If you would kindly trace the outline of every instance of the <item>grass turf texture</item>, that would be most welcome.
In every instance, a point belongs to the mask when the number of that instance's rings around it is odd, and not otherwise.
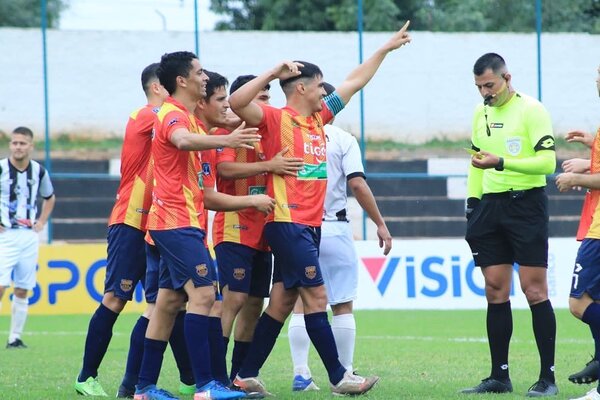
[[[489,373],[488,345],[485,336],[485,310],[472,311],[356,311],[358,331],[355,367],[360,374],[378,374],[382,380],[368,395],[368,399],[474,399],[480,396],[457,394],[460,389],[476,384]],[[0,347],[0,400],[22,399],[80,399],[73,390],[73,383],[80,369],[85,336],[90,316],[86,315],[68,316],[29,316],[23,339],[30,348],[22,350],[6,350]],[[569,314],[567,310],[557,310],[558,333],[556,365],[560,399],[582,396],[593,385],[575,385],[567,381],[567,376],[584,366],[594,349],[588,328]],[[277,399],[331,399],[325,372],[313,348],[310,354],[310,365],[316,382],[321,388],[321,392],[291,393],[292,370],[285,327],[260,376]],[[485,395],[484,399],[522,399],[531,384],[537,380],[539,369],[537,351],[531,327],[531,318],[528,310],[514,310],[514,330],[510,354],[511,376],[515,392],[508,395]],[[134,314],[123,314],[115,325],[113,339],[99,372],[100,382],[110,397],[114,397],[125,367],[130,331],[138,316]],[[173,392],[177,390],[178,376],[171,352],[167,350],[159,385]],[[0,332],[4,341],[9,327],[9,317],[1,317]],[[180,396],[185,400],[192,396]]]

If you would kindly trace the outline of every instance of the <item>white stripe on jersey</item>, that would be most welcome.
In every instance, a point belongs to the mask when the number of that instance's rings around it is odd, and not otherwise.
[[[44,198],[48,198],[52,196],[54,191],[49,175],[43,167],[38,162],[31,160],[26,170],[20,171],[10,163],[8,158],[0,159],[0,224],[7,228],[31,227],[35,221],[37,213],[37,206],[36,201],[38,193]]]
[[[364,173],[360,151],[356,138],[349,133],[333,125],[327,124],[324,128],[326,136],[327,172],[327,189],[324,206],[323,220],[337,220],[336,213],[346,208],[347,202],[347,192],[346,185],[348,176],[354,173]]]

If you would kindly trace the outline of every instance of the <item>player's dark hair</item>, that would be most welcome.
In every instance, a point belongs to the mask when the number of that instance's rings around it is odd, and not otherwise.
[[[334,92],[335,91],[335,87],[329,83],[327,82],[322,82],[323,88],[325,91],[327,96]]]
[[[33,139],[33,132],[32,130],[28,128],[23,126],[18,126],[20,127],[15,128],[12,133],[15,134],[19,134],[27,136]]]
[[[487,69],[491,69],[494,74],[501,74],[505,72],[506,68],[506,64],[504,59],[499,55],[495,53],[486,53],[477,60],[474,65],[473,70],[474,75],[479,76],[483,74]]]
[[[222,87],[227,88],[229,82],[225,77],[215,72],[204,70],[205,74],[207,75],[209,79],[206,84],[206,94],[205,99],[208,100],[211,98],[217,89]]]
[[[194,53],[186,51],[178,51],[180,52],[166,53],[161,58],[160,65],[157,71],[157,75],[162,86],[172,95],[175,91],[177,87],[176,80],[178,76],[188,77],[192,67],[192,60],[198,58]]]
[[[149,95],[150,84],[152,81],[158,79],[157,71],[160,65],[159,63],[153,63],[144,68],[141,75],[141,81],[142,87],[145,93]]]
[[[258,76],[254,75],[241,75],[236,78],[233,82],[230,87],[230,94],[234,93],[237,90],[248,82],[256,78]],[[270,90],[270,84],[267,84],[264,88],[264,90]]]
[[[286,92],[290,86],[292,84],[299,79],[306,78],[311,79],[324,76],[318,65],[303,61],[293,61],[304,65],[298,68],[300,72],[300,74],[282,81],[280,79],[280,85],[282,89]]]

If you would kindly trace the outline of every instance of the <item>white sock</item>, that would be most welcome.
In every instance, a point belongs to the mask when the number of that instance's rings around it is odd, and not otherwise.
[[[356,326],[353,314],[343,314],[341,315],[333,316],[331,326],[336,343],[340,363],[345,367],[348,372],[353,373],[353,359],[356,335]]]
[[[302,375],[306,380],[312,376],[308,365],[308,358],[310,342],[310,339],[306,330],[304,318],[304,314],[293,313],[288,326],[288,335],[292,359],[294,367],[294,375]]]
[[[8,341],[11,343],[20,338],[27,318],[28,308],[28,299],[24,299],[14,296],[13,295],[12,306],[11,327]]]

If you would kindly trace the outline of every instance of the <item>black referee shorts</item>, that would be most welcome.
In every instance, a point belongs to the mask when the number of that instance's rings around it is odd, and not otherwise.
[[[479,204],[472,213],[467,223],[466,240],[471,248],[476,266],[485,267],[493,265],[518,263],[518,265],[547,267],[548,251],[548,224],[549,218],[547,208],[548,200],[543,188],[534,188],[528,190],[504,192],[500,193],[484,194]]]

